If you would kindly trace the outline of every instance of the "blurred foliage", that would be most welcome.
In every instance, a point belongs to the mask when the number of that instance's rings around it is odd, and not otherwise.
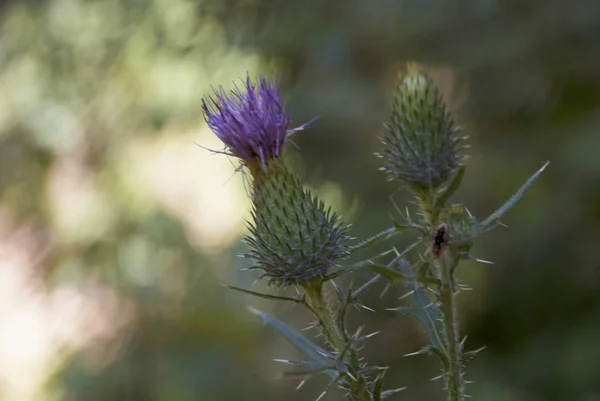
[[[395,211],[388,197],[398,189],[386,182],[375,156],[399,68],[412,59],[427,64],[471,140],[467,174],[456,198],[480,217],[488,214],[547,159],[553,164],[506,220],[509,229],[495,231],[474,245],[473,254],[496,262],[491,268],[466,264],[458,275],[475,290],[460,297],[462,323],[471,347],[489,346],[470,367],[471,393],[479,400],[600,400],[600,257],[600,73],[600,2],[593,0],[461,0],[301,1],[265,0],[25,0],[0,2],[0,232],[29,226],[36,241],[18,243],[21,250],[40,259],[28,264],[37,291],[48,295],[69,287],[105,306],[110,333],[81,344],[74,340],[56,342],[44,363],[52,369],[44,381],[14,387],[11,377],[32,376],[0,352],[0,375],[0,395],[6,400],[287,400],[315,398],[322,383],[317,380],[295,393],[296,380],[276,380],[281,368],[271,358],[294,357],[294,351],[246,310],[248,302],[300,328],[307,323],[307,316],[288,306],[278,306],[225,290],[220,283],[250,287],[257,275],[239,270],[248,264],[234,255],[244,250],[240,242],[247,205],[242,180],[224,156],[211,156],[192,142],[215,149],[220,146],[203,125],[199,101],[213,85],[226,84],[247,74],[279,72],[292,118],[299,124],[320,115],[310,129],[297,135],[294,162],[310,185],[354,222],[354,235],[362,239],[388,226]],[[395,398],[442,400],[434,364],[424,358],[401,359],[425,341],[413,322],[382,310],[396,304],[393,291],[382,297],[373,289],[367,304],[378,312],[351,315],[352,323],[383,331],[378,340],[366,345],[367,359],[392,367],[386,382],[410,388]],[[111,310],[103,297],[87,290],[89,282],[117,292],[119,301]],[[401,249],[413,239],[401,236],[390,243]],[[2,298],[2,311],[24,307]],[[403,206],[407,197],[398,193],[394,201]],[[77,332],[94,331],[82,325]]]

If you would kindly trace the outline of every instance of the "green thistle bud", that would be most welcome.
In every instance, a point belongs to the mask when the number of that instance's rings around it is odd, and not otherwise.
[[[331,267],[348,254],[348,227],[319,200],[303,188],[298,178],[289,172],[280,158],[270,159],[266,166],[258,165],[251,169],[253,180],[252,194],[253,208],[252,214],[253,220],[249,227],[251,234],[244,239],[252,249],[248,256],[254,259],[258,264],[252,268],[264,270],[263,277],[269,277],[269,284],[285,285],[302,283],[318,278],[324,278]]]
[[[449,235],[449,245],[461,252],[468,252],[472,244],[477,228],[477,222],[475,218],[463,204],[453,204],[442,211],[440,218],[448,227]]]
[[[457,154],[462,148],[459,143],[464,139],[458,136],[459,130],[454,124],[438,91],[431,78],[420,72],[413,70],[403,79],[396,92],[391,119],[386,126],[388,133],[381,139],[385,149],[377,155],[386,160],[382,170],[387,171],[391,180],[398,179],[420,189],[436,188],[447,180],[462,164],[464,156]]]

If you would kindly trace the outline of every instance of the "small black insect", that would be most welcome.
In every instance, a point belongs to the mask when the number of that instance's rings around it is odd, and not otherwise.
[[[431,248],[431,252],[434,257],[439,257],[442,251],[443,245],[448,242],[449,236],[449,227],[444,222],[437,227],[433,233],[432,237]]]

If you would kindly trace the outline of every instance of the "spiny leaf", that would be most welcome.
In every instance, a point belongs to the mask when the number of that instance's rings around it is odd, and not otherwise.
[[[335,359],[333,356],[323,349],[310,341],[282,322],[271,315],[251,307],[248,308],[262,319],[264,323],[272,327],[282,335],[293,345],[307,356],[313,361],[319,363],[324,367],[331,365],[331,361]]]
[[[383,372],[378,375],[373,382],[372,397],[372,401],[382,401],[383,399],[401,391],[405,390],[407,387],[396,388],[396,389],[383,390],[383,381],[386,371],[387,373],[387,368],[383,368]]]
[[[411,294],[410,297],[412,306],[395,308],[394,310],[404,313],[420,321],[423,325],[426,331],[431,346],[445,355],[447,354],[445,343],[446,341],[443,322],[443,314],[438,305],[431,302],[426,292],[426,288],[421,284],[417,280],[412,267],[406,260],[402,259],[400,263],[402,274],[406,281],[406,286]]]
[[[227,287],[233,290],[237,291],[258,297],[271,300],[279,300],[297,303],[301,304],[305,304],[304,299],[293,298],[289,297],[273,295],[261,293],[249,290],[234,286],[228,285]]]
[[[333,286],[335,291],[338,298],[338,302],[341,303],[345,302],[346,297],[341,288],[332,280],[330,280],[331,285]]]
[[[357,271],[364,268],[367,268],[375,262],[373,261],[383,257],[384,257],[394,252],[394,249],[388,249],[380,253],[369,258],[364,259],[355,263],[344,269],[344,270],[349,271]]]
[[[395,223],[394,226],[387,229],[373,236],[368,239],[363,241],[358,244],[351,247],[350,249],[350,253],[356,252],[356,251],[367,248],[373,245],[381,240],[386,240],[390,238],[394,235],[411,227]]]
[[[352,293],[349,289],[348,293],[342,301],[340,298],[340,309],[338,313],[337,320],[338,329],[341,335],[343,336],[344,340],[348,341],[348,338],[346,330],[346,324],[345,319],[348,306],[352,303]]]
[[[487,347],[481,347],[481,348],[474,350],[465,352],[461,354],[461,361],[465,366],[469,363],[482,351]]]
[[[401,252],[398,252],[394,246],[389,252],[394,252],[396,255],[394,259],[389,263],[385,266],[376,264],[375,263],[371,264],[370,268],[379,274],[358,290],[365,289],[374,282],[378,280],[380,276],[385,278],[391,282],[403,278],[401,274],[396,270],[392,266],[400,260],[409,252],[421,243],[423,241],[420,239],[407,247]]]
[[[373,400],[376,401],[381,401],[382,399],[383,385],[383,378],[385,374],[385,372],[383,372],[383,373],[376,377],[376,378],[373,383]]]
[[[481,229],[484,230],[489,227],[493,224],[497,222],[511,207],[515,205],[517,201],[521,198],[545,169],[549,164],[551,162],[546,162],[541,168],[528,179],[510,199],[481,223]]]
[[[404,279],[403,275],[395,269],[384,265],[374,264],[369,266],[374,272],[391,282]]]
[[[449,186],[445,189],[440,197],[436,199],[435,210],[441,210],[460,185],[464,176],[465,172],[465,167],[462,165],[454,176],[452,181]]]
[[[420,321],[425,328],[429,340],[434,348],[441,350],[443,350],[444,346],[442,341],[443,333],[441,330],[441,326],[436,321],[434,317],[438,315],[439,307],[433,303],[429,303],[428,306],[422,307],[398,307],[391,310],[403,313]],[[413,292],[413,296],[420,296]],[[427,310],[431,308],[431,312]]]
[[[410,357],[420,355],[428,355],[432,353],[431,347],[432,346],[428,345],[419,350],[411,353],[405,354],[404,357]]]
[[[289,364],[295,366],[304,368],[312,370],[321,369],[322,367],[323,366],[317,363],[318,362],[299,360],[278,359],[274,359],[273,361],[283,363]]]
[[[319,373],[323,373],[331,377],[337,377],[336,368],[332,365],[324,366],[319,363],[310,361],[303,361],[285,360],[275,359],[274,361],[278,362],[287,363],[302,368],[297,370],[282,373],[284,377],[299,376],[312,376]]]
[[[436,288],[440,286],[440,282],[436,275],[432,271],[429,261],[421,261],[417,266],[412,269],[416,271],[416,278],[417,282],[426,286],[431,286],[427,288]]]
[[[415,223],[411,221],[409,217],[406,217],[407,224],[403,224],[399,223],[394,220],[394,226],[399,229],[405,230],[406,229],[411,228],[418,231],[418,232],[423,233],[425,232],[425,228],[420,225]]]
[[[449,364],[449,360],[447,355],[443,353],[443,351],[433,347],[432,345],[427,345],[418,351],[404,355],[404,357],[408,357],[420,355],[433,355],[437,356],[447,371]]]

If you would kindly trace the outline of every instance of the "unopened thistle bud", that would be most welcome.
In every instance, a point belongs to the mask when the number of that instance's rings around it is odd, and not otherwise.
[[[312,280],[325,278],[329,269],[348,254],[348,227],[319,200],[304,189],[298,178],[287,169],[281,157],[284,144],[288,135],[305,127],[289,129],[290,119],[285,113],[277,83],[266,81],[262,76],[257,83],[258,89],[248,77],[243,91],[236,88],[229,97],[221,88],[215,91],[215,98],[203,102],[203,109],[208,125],[225,144],[228,154],[239,158],[252,176],[252,220],[249,224],[250,234],[244,240],[252,248],[247,256],[255,260],[257,264],[253,268],[262,269],[270,284],[284,285],[298,284]]]
[[[462,164],[464,156],[457,154],[462,148],[460,144],[462,139],[458,134],[459,130],[454,124],[437,88],[428,76],[418,70],[414,70],[404,77],[397,89],[390,122],[385,125],[388,132],[382,139],[384,150],[377,154],[386,161],[382,169],[387,171],[391,180],[398,179],[419,189],[435,188],[446,181]]]

